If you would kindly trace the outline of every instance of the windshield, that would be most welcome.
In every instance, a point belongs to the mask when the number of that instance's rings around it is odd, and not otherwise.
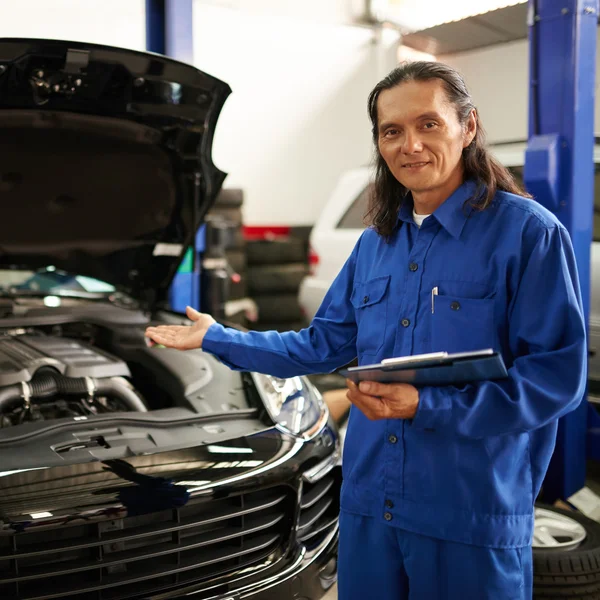
[[[77,293],[88,294],[110,294],[116,291],[115,287],[105,282],[92,278],[60,271],[51,266],[39,270],[33,271],[0,269],[0,293],[15,293],[24,292],[59,295],[63,293],[70,294]]]

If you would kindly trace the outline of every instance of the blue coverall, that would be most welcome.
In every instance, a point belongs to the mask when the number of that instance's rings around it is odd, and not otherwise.
[[[412,420],[397,419],[370,421],[357,409],[352,407],[344,449],[340,529],[339,600],[486,600],[529,599],[532,593],[531,556],[533,508],[555,444],[558,418],[575,408],[584,396],[587,364],[586,335],[574,254],[568,233],[556,218],[535,201],[499,191],[487,210],[474,210],[464,203],[472,196],[476,185],[468,180],[417,228],[410,194],[399,211],[399,226],[389,243],[372,229],[365,230],[325,298],[310,327],[299,332],[240,332],[215,324],[207,332],[202,348],[235,369],[257,371],[283,377],[334,370],[358,356],[359,364],[375,363],[385,358],[439,351],[454,352],[493,348],[501,352],[509,372],[508,379],[452,387],[421,387],[418,411]]]

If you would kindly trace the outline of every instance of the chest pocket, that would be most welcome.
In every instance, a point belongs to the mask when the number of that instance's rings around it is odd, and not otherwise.
[[[432,312],[431,347],[432,351],[462,352],[491,348],[497,349],[498,343],[495,325],[495,304],[494,293],[487,293],[484,285],[465,282],[440,282],[438,295],[432,296]]]
[[[358,326],[357,349],[359,354],[378,352],[383,347],[388,317],[387,313],[389,296],[388,291],[390,279],[389,275],[371,279],[365,282],[355,284],[351,297],[351,302],[355,310],[356,321]]]

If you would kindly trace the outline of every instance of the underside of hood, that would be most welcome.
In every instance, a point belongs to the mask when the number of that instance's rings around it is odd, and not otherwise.
[[[0,267],[13,266],[31,268],[53,265],[69,272],[87,275],[110,283],[149,305],[163,302],[185,251],[217,196],[226,175],[212,164],[212,142],[218,116],[230,91],[229,85],[188,65],[157,55],[76,42],[0,38]]]

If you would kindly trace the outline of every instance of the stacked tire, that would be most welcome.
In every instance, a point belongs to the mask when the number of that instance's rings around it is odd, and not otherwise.
[[[220,193],[215,203],[205,218],[208,221],[216,219],[226,222],[230,233],[225,250],[225,257],[230,275],[226,301],[230,302],[248,298],[246,247],[246,243],[243,234],[243,220],[242,209],[244,197],[241,189],[229,189],[223,188]],[[247,327],[248,323],[244,310],[240,310],[226,319],[228,323]],[[209,248],[205,255],[210,259],[211,255]]]
[[[247,264],[247,282],[249,294],[258,307],[258,322],[251,324],[250,328],[258,330],[276,330],[281,331],[298,330],[306,326],[306,321],[298,301],[298,294],[301,281],[308,274],[307,243],[303,238],[290,236],[290,237],[261,240],[248,241],[246,246]]]
[[[580,542],[569,548],[568,541],[575,536],[567,532],[564,536],[554,533],[555,545],[551,544],[545,547],[534,542],[533,557],[533,581],[534,585],[533,600],[560,600],[569,598],[573,600],[600,600],[600,524],[578,512],[565,510],[550,506],[536,505],[538,509],[542,508],[546,515],[566,518],[567,526],[571,521],[574,529],[580,527]],[[538,534],[538,541],[548,535],[552,535],[550,528],[542,527],[542,531]],[[541,523],[536,511],[536,527],[539,531]]]
[[[243,219],[242,215],[243,193],[242,189],[223,189],[219,195],[213,207],[207,217],[218,217],[223,219],[231,225],[232,229],[231,238],[226,250],[226,258],[232,270],[239,278],[235,277],[231,280],[229,299],[234,300],[245,298],[248,294],[246,272],[246,243],[243,236]]]

